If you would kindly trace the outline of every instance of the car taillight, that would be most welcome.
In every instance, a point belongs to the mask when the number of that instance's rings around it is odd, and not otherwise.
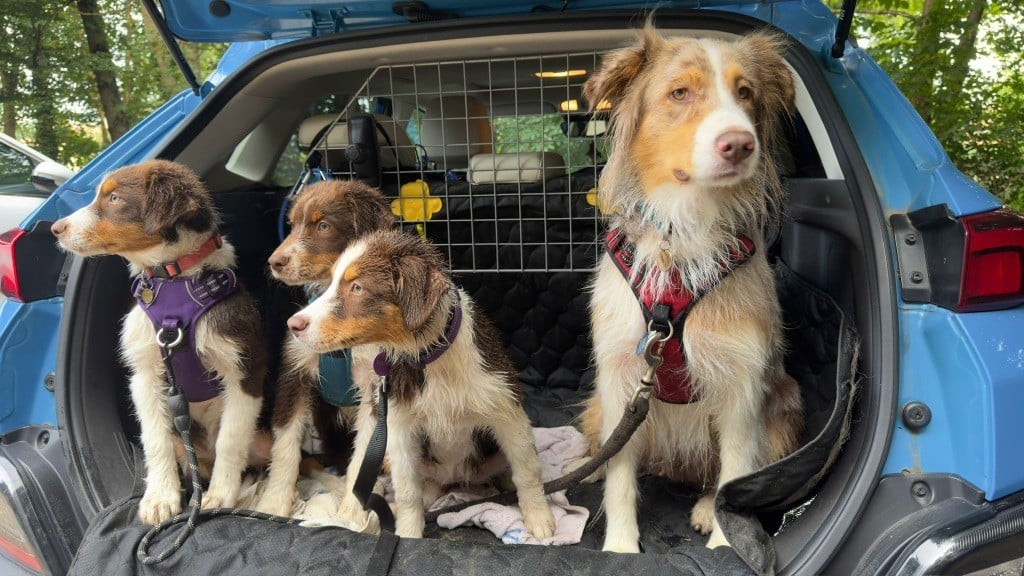
[[[0,291],[9,298],[22,302],[28,302],[50,298],[62,294],[61,272],[66,256],[60,251],[50,230],[52,222],[38,221],[30,231],[16,228],[0,234]]]
[[[15,561],[33,572],[40,574],[47,574],[48,572],[44,567],[35,548],[19,522],[17,515],[6,497],[0,497],[0,554]]]
[[[978,312],[1011,308],[1024,303],[1024,216],[1005,208],[958,218],[953,216],[945,205],[937,205],[906,214],[893,215],[890,220],[895,234],[903,300],[910,302],[928,302],[959,312]]]
[[[14,228],[0,235],[0,291],[9,298],[23,302],[15,257],[15,246],[18,240],[25,235],[25,231],[18,228]]]
[[[963,273],[957,311],[982,311],[1011,307],[1024,303],[1024,216],[1002,208],[993,212],[968,216],[961,219],[965,234]]]

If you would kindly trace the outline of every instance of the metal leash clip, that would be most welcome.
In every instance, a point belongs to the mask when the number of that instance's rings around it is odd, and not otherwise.
[[[652,320],[648,325],[648,331],[638,344],[637,354],[643,356],[648,367],[635,390],[630,401],[630,409],[633,410],[637,400],[641,395],[649,398],[654,386],[658,384],[657,371],[663,362],[662,351],[666,342],[673,336],[674,328],[670,323],[667,336],[664,332],[654,329]]]

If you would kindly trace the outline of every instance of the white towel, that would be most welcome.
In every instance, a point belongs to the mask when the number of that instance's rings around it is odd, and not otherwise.
[[[580,542],[590,511],[584,507],[570,505],[563,490],[547,497],[556,525],[555,535],[539,541],[525,530],[521,512],[518,506],[483,503],[455,512],[439,515],[437,522],[439,526],[450,529],[471,524],[488,530],[507,544],[528,544],[559,545],[574,544]],[[567,463],[585,456],[588,446],[585,437],[572,426],[554,428],[535,428],[534,433],[541,469],[542,481],[546,482],[561,476],[562,467]],[[494,494],[492,490],[487,493],[462,491],[445,494],[430,509],[437,509],[454,504],[473,500]]]

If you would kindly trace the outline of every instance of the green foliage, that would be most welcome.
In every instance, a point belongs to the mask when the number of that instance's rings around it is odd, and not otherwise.
[[[91,64],[112,71],[116,77],[120,95],[120,110],[131,127],[163,102],[187,86],[138,0],[98,0],[111,51],[109,60],[89,52],[81,16],[74,3],[52,0],[4,0],[4,8],[0,12],[0,116],[4,119],[0,128],[62,162],[74,167],[80,167],[111,142]],[[200,80],[213,69],[227,45],[206,45],[184,44],[183,50]]]
[[[514,117],[498,117],[493,120],[494,140],[494,152],[499,153],[538,152],[554,152],[560,154],[566,162],[566,169],[570,172],[582,167],[595,165],[593,151],[595,147],[602,156],[608,152],[603,145],[603,139],[587,137],[571,138],[566,135],[562,127],[565,117],[559,114],[550,114]]]
[[[1024,6],[1017,0],[871,0],[859,2],[857,12],[857,34],[871,55],[891,77],[929,125],[959,169],[1018,211],[1024,211],[1024,77],[1020,64],[1024,57]],[[832,8],[838,8],[839,1],[831,1]]]

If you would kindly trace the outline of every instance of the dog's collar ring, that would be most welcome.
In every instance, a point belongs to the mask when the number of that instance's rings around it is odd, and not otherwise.
[[[177,327],[173,339],[164,338],[169,332],[163,328],[157,329],[156,338],[157,342],[160,347],[166,349],[170,349],[178,347],[184,341],[184,331],[181,327]]]

